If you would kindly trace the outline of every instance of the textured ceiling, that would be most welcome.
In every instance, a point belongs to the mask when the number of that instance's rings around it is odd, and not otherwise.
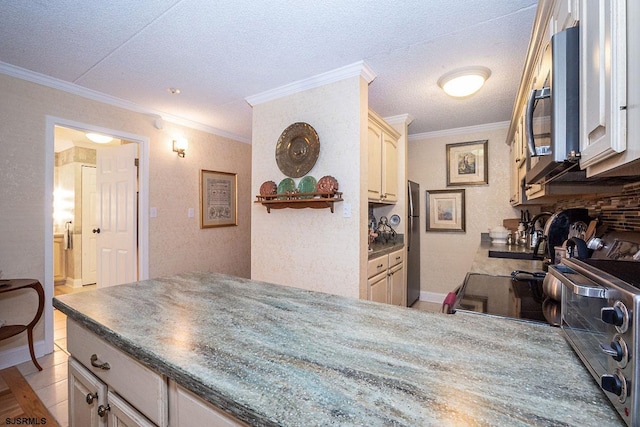
[[[241,0],[223,2],[210,0],[92,1],[0,0],[0,61],[132,102],[150,110],[188,119],[247,140],[251,139],[251,108],[244,98],[364,60],[377,75],[369,89],[369,106],[384,117],[408,113],[415,118],[408,131],[413,134],[509,120],[521,75],[537,4],[535,0],[438,0],[368,1],[364,0],[282,1]],[[481,65],[491,69],[492,75],[480,93],[459,101],[448,97],[437,87],[437,79],[447,71],[470,65]],[[179,96],[168,93],[168,87],[180,88]]]

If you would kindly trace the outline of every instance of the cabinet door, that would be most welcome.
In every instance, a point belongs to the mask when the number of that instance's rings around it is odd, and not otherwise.
[[[170,408],[170,425],[178,427],[198,427],[203,426],[205,420],[207,426],[216,427],[229,427],[246,426],[246,424],[201,398],[190,391],[185,389],[171,380],[169,384]]]
[[[385,202],[396,202],[398,198],[398,140],[384,132],[383,131],[382,138],[382,192]]]
[[[378,275],[368,279],[368,300],[373,301],[384,303],[388,303],[388,281],[387,272],[386,270]]]
[[[53,254],[54,281],[56,284],[62,282],[66,280],[66,256],[64,248],[64,239],[62,235],[54,235]]]
[[[406,288],[404,274],[404,263],[401,263],[390,269],[389,275],[388,277],[389,281],[390,303],[394,305],[402,306],[406,306]]]
[[[626,6],[626,0],[607,1],[593,0],[584,0],[580,8],[580,45],[581,67],[580,90],[581,164],[582,169],[593,166],[610,157],[625,151],[627,147],[626,132]]]
[[[155,425],[148,420],[134,408],[116,394],[109,390],[108,393],[108,405],[106,406],[108,415],[109,427],[155,427]]]
[[[98,416],[98,406],[106,404],[107,398],[107,386],[85,368],[73,358],[69,358],[68,363],[68,381],[69,427],[107,427],[107,418]]]
[[[368,199],[374,201],[380,201],[382,197],[382,178],[381,174],[382,152],[382,147],[381,143],[382,137],[382,129],[370,121],[369,120],[368,129]]]

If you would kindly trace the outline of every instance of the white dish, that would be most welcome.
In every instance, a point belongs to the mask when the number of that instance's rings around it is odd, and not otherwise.
[[[393,214],[389,219],[389,224],[393,226],[397,226],[400,222],[400,216],[396,214]]]
[[[506,245],[507,241],[506,239],[501,239],[495,238],[497,239],[492,239],[491,243],[494,245]]]

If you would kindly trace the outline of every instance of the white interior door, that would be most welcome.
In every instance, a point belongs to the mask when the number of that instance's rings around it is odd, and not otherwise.
[[[97,182],[99,222],[96,230],[98,259],[97,268],[97,287],[104,287],[137,281],[137,167],[135,163],[138,148],[137,144],[133,143],[114,147],[103,147],[97,149]]]
[[[93,233],[93,230],[98,228],[97,196],[96,177],[96,168],[83,165],[81,177],[82,181],[82,238],[81,236],[82,252],[81,264],[82,272],[82,286],[96,283],[97,247],[97,233]]]

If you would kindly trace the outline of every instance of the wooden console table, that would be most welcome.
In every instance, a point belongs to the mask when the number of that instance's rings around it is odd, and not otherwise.
[[[32,279],[10,279],[6,280],[0,280],[0,294],[28,288],[34,289],[38,295],[38,308],[34,318],[28,325],[5,325],[0,328],[0,341],[22,333],[26,330],[28,335],[28,341],[29,349],[32,361],[39,371],[42,371],[42,367],[37,362],[34,351],[33,334],[33,329],[41,317],[44,309],[44,292],[42,286],[39,281]]]

